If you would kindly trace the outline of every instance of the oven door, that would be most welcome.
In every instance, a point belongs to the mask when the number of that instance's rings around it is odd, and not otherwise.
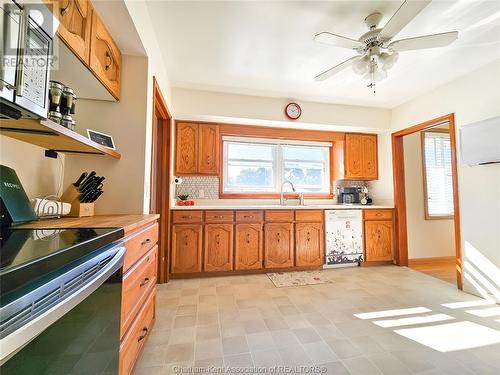
[[[121,245],[101,255],[96,259],[79,266],[76,273],[74,268],[62,275],[65,280],[58,280],[56,284],[62,285],[54,290],[53,286],[44,285],[35,295],[25,297],[29,301],[18,301],[23,305],[32,307],[30,312],[36,310],[37,306],[48,306],[43,313],[32,319],[23,317],[23,308],[16,307],[15,318],[20,322],[18,327],[11,317],[7,323],[14,325],[11,333],[4,320],[2,328],[7,335],[0,340],[0,349],[3,360],[0,369],[1,375],[42,374],[48,375],[67,374],[118,374],[119,357],[122,277],[123,257],[126,249]],[[69,296],[57,302],[64,293],[64,289],[68,290]]]

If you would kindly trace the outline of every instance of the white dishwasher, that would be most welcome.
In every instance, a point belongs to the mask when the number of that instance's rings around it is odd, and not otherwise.
[[[325,210],[325,234],[326,252],[324,268],[328,268],[338,266],[359,265],[363,260],[363,243],[362,210],[345,210]]]

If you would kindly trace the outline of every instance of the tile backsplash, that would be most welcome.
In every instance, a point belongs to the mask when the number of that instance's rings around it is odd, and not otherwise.
[[[176,190],[175,194],[176,198],[179,195],[188,194],[190,199],[219,199],[219,178],[216,176],[187,176],[182,178],[182,183],[175,186]]]
[[[175,186],[175,196],[183,194],[188,194],[190,199],[219,199],[219,180],[218,176],[185,176],[187,177],[182,177],[183,183]],[[339,187],[362,186],[366,186],[370,189],[369,181],[356,181],[338,180],[333,182],[334,193],[336,193],[336,188]]]

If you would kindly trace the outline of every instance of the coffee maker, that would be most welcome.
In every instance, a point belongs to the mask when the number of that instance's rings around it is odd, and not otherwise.
[[[338,187],[337,190],[337,203],[340,204],[360,204],[360,199],[361,187]]]

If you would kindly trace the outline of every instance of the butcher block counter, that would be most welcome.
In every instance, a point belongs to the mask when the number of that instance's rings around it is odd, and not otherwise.
[[[99,228],[123,228],[124,232],[123,240],[126,250],[123,267],[120,340],[119,375],[125,375],[132,374],[147,339],[152,329],[155,320],[156,288],[158,261],[158,223],[159,215],[152,215],[111,215],[76,218],[46,219],[17,226],[14,228],[39,229]]]

